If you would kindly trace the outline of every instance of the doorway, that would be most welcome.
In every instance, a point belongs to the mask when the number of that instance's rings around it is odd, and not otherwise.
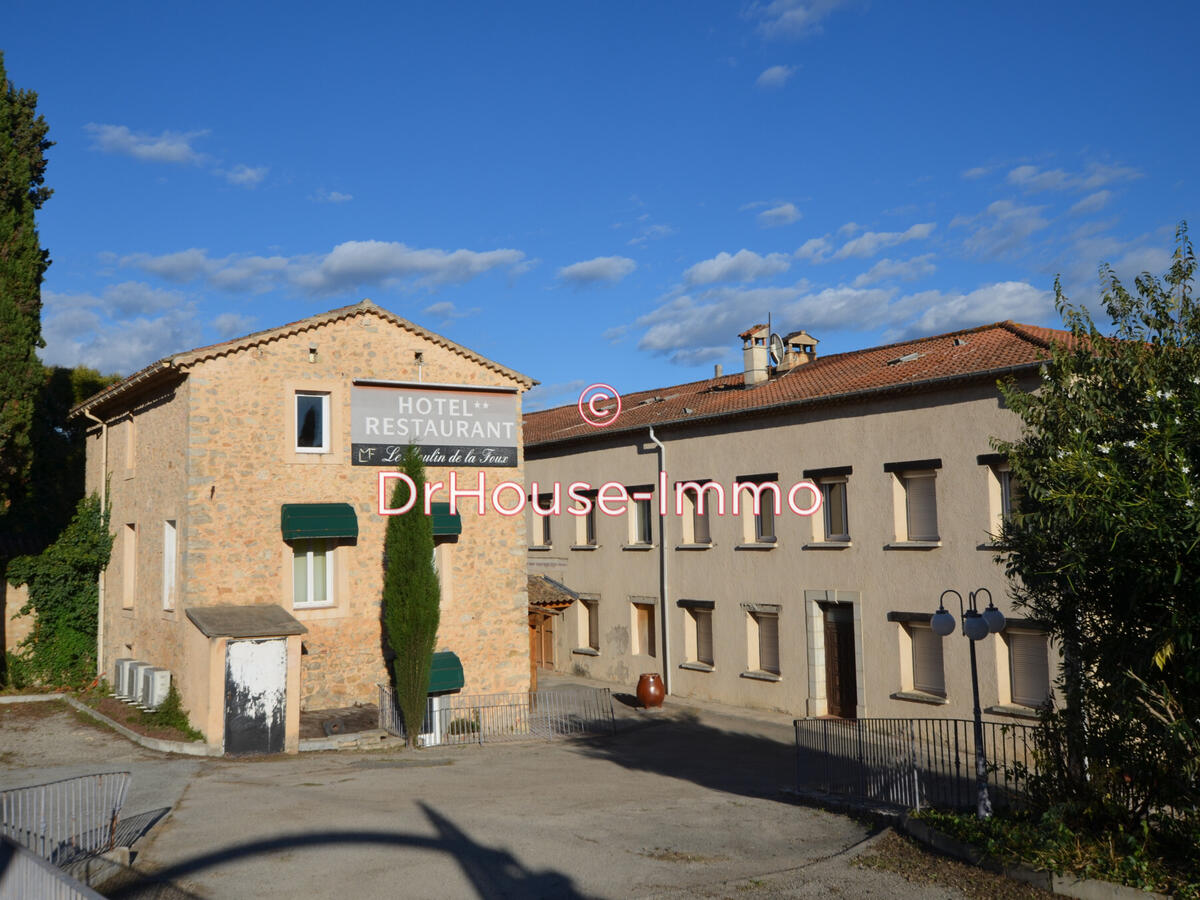
[[[829,715],[845,718],[855,718],[857,709],[857,693],[856,652],[854,635],[853,606],[846,605],[823,605],[825,671],[826,677],[826,695]]]
[[[229,640],[226,651],[224,750],[228,754],[243,754],[278,753],[284,750],[287,670],[287,639],[278,638],[266,640]]]

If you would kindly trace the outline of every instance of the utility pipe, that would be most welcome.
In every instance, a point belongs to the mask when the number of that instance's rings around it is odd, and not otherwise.
[[[661,634],[663,670],[662,674],[665,695],[671,693],[670,659],[669,592],[667,544],[666,535],[666,447],[656,437],[653,425],[649,425],[649,438],[658,447],[659,465],[658,481],[659,497],[659,574]]]
[[[98,611],[97,634],[97,673],[99,677],[103,677],[104,673],[103,655],[104,651],[104,612],[106,567],[100,571],[98,578]],[[95,416],[90,410],[86,408],[82,410],[85,417],[101,425],[102,457],[102,466],[100,492],[102,514],[107,508],[107,495],[108,473],[107,463],[108,455],[108,431],[107,424],[101,419]]]

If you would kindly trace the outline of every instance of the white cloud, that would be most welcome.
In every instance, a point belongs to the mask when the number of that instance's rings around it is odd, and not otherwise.
[[[131,131],[127,126],[106,124],[88,123],[84,129],[92,136],[94,148],[105,152],[129,156],[143,161],[188,164],[199,164],[205,161],[206,157],[194,149],[192,144],[195,140],[208,134],[206,130],[187,132],[165,131],[157,135]]]
[[[764,70],[757,78],[756,85],[761,88],[779,88],[785,85],[795,71],[795,67],[787,65],[774,65]]]
[[[794,254],[796,258],[816,263],[827,261],[832,251],[832,245],[827,237],[820,237],[807,240]]]
[[[226,312],[216,316],[213,321],[213,328],[222,340],[226,340],[252,333],[255,318],[247,315]]]
[[[1077,202],[1068,210],[1069,214],[1083,214],[1096,212],[1106,206],[1112,195],[1112,192],[1108,190],[1101,190],[1088,195]]]
[[[102,302],[118,314],[123,316],[148,314],[182,306],[186,303],[184,296],[178,292],[154,288],[142,282],[127,281],[107,287],[104,292]]]
[[[851,257],[870,257],[885,248],[914,240],[922,240],[928,238],[935,228],[935,223],[917,223],[902,232],[865,232],[861,235],[846,242],[835,254],[836,260]]]
[[[638,245],[653,240],[661,239],[672,235],[677,232],[672,226],[665,224],[643,225],[638,236],[631,239],[627,242],[630,245]]]
[[[1011,170],[1006,177],[1006,181],[1028,192],[1075,190],[1087,190],[1094,191],[1109,184],[1141,178],[1143,173],[1130,167],[1112,164],[1090,163],[1082,173],[1072,173],[1062,169],[1044,170],[1032,165],[1022,165]]]
[[[894,260],[886,258],[879,261],[866,272],[856,277],[853,283],[853,287],[865,287],[878,282],[890,280],[911,281],[933,274],[937,268],[932,262],[934,254],[926,254],[906,260]]]
[[[269,171],[269,166],[253,167],[243,164],[238,164],[231,170],[224,172],[224,176],[229,183],[239,186],[250,188],[257,186],[265,178]]]
[[[838,237],[849,237],[862,230],[863,227],[855,222],[851,221],[844,224],[838,228],[837,233]]]
[[[962,174],[962,178],[969,180],[976,180],[985,176],[991,171],[990,167],[981,167],[975,167],[965,170]]]
[[[346,203],[353,200],[353,195],[337,191],[327,191],[321,188],[310,198],[315,202],[338,204]]]
[[[716,257],[695,264],[685,271],[684,278],[688,284],[698,285],[724,281],[748,281],[786,271],[790,266],[790,262],[786,254],[774,253],[762,256],[745,248],[732,255],[725,252],[718,253]]]
[[[761,226],[768,227],[776,227],[794,223],[800,219],[802,215],[793,203],[787,202],[773,206],[761,212],[756,216]]]
[[[784,39],[801,37],[820,32],[822,21],[839,7],[845,4],[846,0],[768,0],[753,5],[750,10],[751,15],[759,19],[758,30],[763,37]]]
[[[1033,234],[1049,226],[1049,222],[1041,216],[1044,206],[1019,206],[1009,200],[994,201],[982,212],[972,217],[958,216],[951,223],[951,227],[968,227],[973,230],[964,242],[964,246],[969,252],[989,258],[993,258],[1021,249]]]
[[[142,253],[126,255],[120,259],[121,266],[131,266],[172,281],[187,282],[201,279],[222,290],[260,293],[289,286],[317,295],[328,295],[370,285],[391,286],[405,280],[428,286],[465,282],[497,268],[516,272],[529,262],[521,251],[505,249],[487,251],[424,249],[410,247],[400,242],[346,241],[334,247],[328,254],[266,257],[230,255],[222,258],[209,257],[206,250],[196,248],[157,256]]]
[[[466,317],[477,314],[481,311],[481,307],[472,307],[465,310],[459,309],[455,303],[448,301],[439,301],[424,308],[423,312],[428,315],[439,318],[447,322],[452,320]]]
[[[1004,320],[1035,323],[1054,313],[1054,298],[1051,292],[1039,289],[1025,282],[1003,282],[985,286],[967,294],[930,291],[909,295],[894,302],[890,307],[888,317],[896,326],[884,335],[885,342],[948,332]]]
[[[560,268],[557,274],[560,278],[577,286],[593,285],[600,283],[616,283],[632,273],[636,267],[636,262],[630,258],[618,256],[607,256],[579,262]]]

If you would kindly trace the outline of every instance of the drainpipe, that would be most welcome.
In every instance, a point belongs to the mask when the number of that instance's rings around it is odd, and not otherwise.
[[[659,474],[658,478],[659,498],[659,575],[661,636],[663,668],[663,681],[665,694],[671,694],[670,657],[669,596],[668,564],[666,530],[666,448],[656,437],[653,425],[649,425],[649,438],[658,448]]]
[[[102,678],[105,672],[103,661],[105,582],[106,567],[100,571],[98,578],[98,611],[97,634],[97,675]],[[107,494],[108,472],[107,466],[108,450],[108,434],[106,422],[97,417],[88,409],[84,409],[83,413],[85,417],[101,425],[102,454],[102,468],[100,490],[100,495],[102,511],[107,508]]]

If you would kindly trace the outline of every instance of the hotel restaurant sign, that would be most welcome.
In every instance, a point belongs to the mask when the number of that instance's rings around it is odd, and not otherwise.
[[[455,389],[354,385],[351,397],[352,464],[370,466],[398,466],[408,444],[415,444],[427,466],[515,467],[517,463],[517,396],[512,393]]]

